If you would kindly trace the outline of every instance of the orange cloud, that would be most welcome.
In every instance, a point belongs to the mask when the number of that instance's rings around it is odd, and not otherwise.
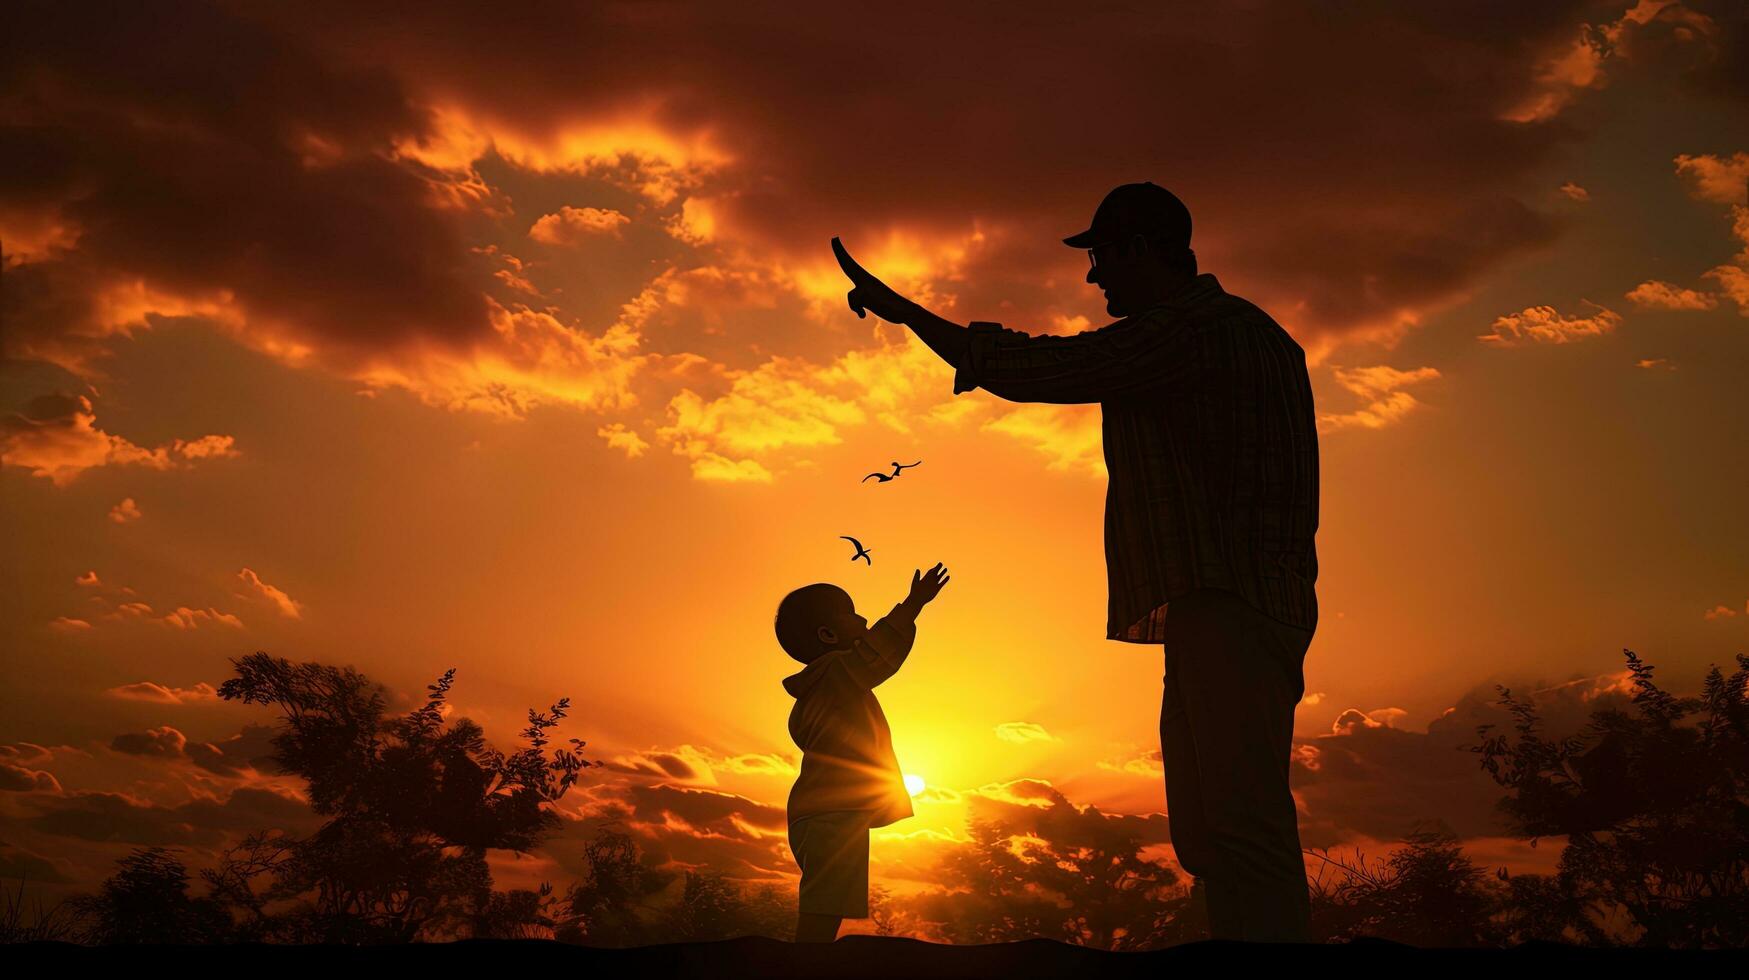
[[[598,428],[597,435],[604,439],[609,447],[622,451],[630,458],[637,458],[647,451],[649,445],[637,432],[632,430],[622,423],[616,422]]]
[[[8,762],[0,762],[0,791],[22,793],[61,794],[62,788],[55,776],[50,772],[14,765]]]
[[[1674,158],[1677,175],[1689,181],[1691,196],[1699,200],[1723,204],[1749,204],[1749,153],[1739,151],[1727,158],[1709,154],[1694,155],[1682,154]]]
[[[101,585],[98,575],[94,570],[82,574],[76,577],[75,581],[78,585],[86,587],[93,587]]]
[[[127,497],[108,511],[109,520],[118,524],[124,524],[137,520],[142,517],[142,513],[133,498]]]
[[[993,731],[999,740],[1016,744],[1025,744],[1031,742],[1046,742],[1059,741],[1040,724],[1029,722],[1006,722],[996,725]]]
[[[1097,406],[1037,404],[1023,404],[1014,407],[983,424],[982,430],[1001,433],[1017,440],[1045,455],[1048,469],[1073,471],[1096,477],[1106,477],[1107,471],[1103,456],[1101,413]]]
[[[50,627],[61,632],[79,632],[92,629],[92,625],[86,620],[63,616],[59,616],[50,622]]]
[[[1478,339],[1502,347],[1515,347],[1526,341],[1545,344],[1563,344],[1612,332],[1622,319],[1620,315],[1606,308],[1586,301],[1598,312],[1588,317],[1565,317],[1551,306],[1538,306],[1527,308],[1518,313],[1501,316],[1494,321],[1492,334],[1479,335]]]
[[[150,450],[97,428],[92,402],[83,395],[41,395],[27,403],[23,412],[0,417],[0,463],[28,468],[34,476],[47,478],[57,486],[65,486],[87,469],[108,465],[136,465],[161,470],[183,467],[197,460],[236,456],[233,436],[207,435],[191,441],[178,439]]]
[[[1677,370],[1676,366],[1667,359],[1661,358],[1652,358],[1650,359],[1641,359],[1636,362],[1636,366],[1642,369],[1654,369],[1670,371]]]
[[[1381,365],[1361,368],[1334,368],[1334,376],[1338,383],[1347,390],[1370,400],[1365,406],[1353,412],[1320,414],[1318,418],[1320,432],[1356,428],[1378,429],[1399,421],[1422,403],[1399,388],[1439,378],[1441,373],[1433,367],[1423,367],[1407,371]]]
[[[1606,66],[1611,60],[1632,60],[1642,32],[1661,15],[1675,26],[1670,35],[1678,42],[1691,43],[1702,41],[1713,33],[1716,26],[1709,17],[1686,9],[1673,0],[1640,0],[1617,20],[1605,24],[1579,25],[1575,38],[1544,58],[1536,73],[1536,87],[1502,116],[1515,123],[1543,123],[1555,117],[1587,89],[1602,89],[1608,82]]]
[[[1153,779],[1161,779],[1164,775],[1162,752],[1158,747],[1144,751],[1137,755],[1118,761],[1101,760],[1096,764],[1100,769]]]
[[[557,212],[545,215],[535,221],[527,234],[535,241],[554,246],[573,246],[592,236],[620,237],[621,231],[632,219],[615,209],[590,207],[578,208],[564,206]]]
[[[1717,298],[1713,295],[1679,287],[1663,281],[1651,280],[1642,283],[1626,294],[1626,298],[1642,309],[1685,310],[1697,311],[1714,309],[1717,305]]]
[[[282,590],[262,580],[257,573],[246,567],[240,570],[236,577],[275,606],[284,617],[295,619],[301,618],[302,604],[292,598]]]
[[[1737,616],[1736,610],[1730,607],[1721,604],[1706,612],[1703,617],[1707,620],[1730,618]]]
[[[162,617],[159,621],[181,630],[194,630],[204,625],[223,625],[238,629],[243,629],[243,623],[238,617],[211,608],[201,609],[193,609],[186,607],[178,607],[175,611]]]
[[[162,685],[147,680],[108,689],[105,693],[117,699],[176,705],[200,701],[217,700],[217,690],[210,684],[198,683],[192,688],[181,688]]]
[[[1382,708],[1367,713],[1353,707],[1342,712],[1332,724],[1331,733],[1338,736],[1349,734],[1357,729],[1397,728],[1397,722],[1407,716],[1407,712],[1399,708]]]
[[[1569,180],[1558,189],[1571,200],[1583,203],[1590,201],[1590,195],[1587,189]]]

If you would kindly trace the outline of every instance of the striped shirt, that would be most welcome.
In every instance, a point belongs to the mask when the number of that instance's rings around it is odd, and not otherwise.
[[[1073,336],[1031,336],[991,323],[972,322],[954,384],[955,394],[980,387],[1011,402],[1101,403],[1104,457],[1109,475],[1105,527],[1109,596],[1107,638],[1138,643],[1161,643],[1166,606],[1173,598],[1204,587],[1232,591],[1264,614],[1292,626],[1315,629],[1319,468],[1313,400],[1303,350],[1270,316],[1246,300],[1226,293],[1211,274],[1202,273],[1147,311]]]

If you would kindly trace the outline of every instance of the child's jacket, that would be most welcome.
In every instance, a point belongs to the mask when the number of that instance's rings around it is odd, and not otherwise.
[[[788,801],[788,821],[827,812],[859,811],[868,814],[870,827],[884,826],[914,814],[892,746],[889,726],[872,689],[896,672],[909,653],[915,638],[915,623],[896,608],[872,626],[864,638],[854,641],[848,649],[827,652],[782,682],[786,690],[797,699],[788,721],[790,734],[803,753],[802,765]]]

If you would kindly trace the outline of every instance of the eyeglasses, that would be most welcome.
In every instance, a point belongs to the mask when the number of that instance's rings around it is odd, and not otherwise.
[[[1102,249],[1110,256],[1114,255],[1120,247],[1128,243],[1121,241],[1104,242],[1087,249],[1091,269],[1097,269],[1100,264],[1098,254]]]

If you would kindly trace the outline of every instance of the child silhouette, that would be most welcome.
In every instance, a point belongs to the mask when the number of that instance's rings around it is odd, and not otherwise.
[[[913,811],[892,746],[889,725],[872,690],[900,668],[915,641],[915,618],[949,580],[940,563],[926,573],[915,571],[908,596],[871,627],[856,611],[851,597],[839,587],[822,583],[802,587],[785,596],[778,608],[774,629],[784,651],[807,667],[782,682],[796,701],[787,726],[804,757],[787,804],[790,847],[802,873],[796,934],[797,942],[832,942],[844,918],[867,918],[869,830],[911,816]]]

